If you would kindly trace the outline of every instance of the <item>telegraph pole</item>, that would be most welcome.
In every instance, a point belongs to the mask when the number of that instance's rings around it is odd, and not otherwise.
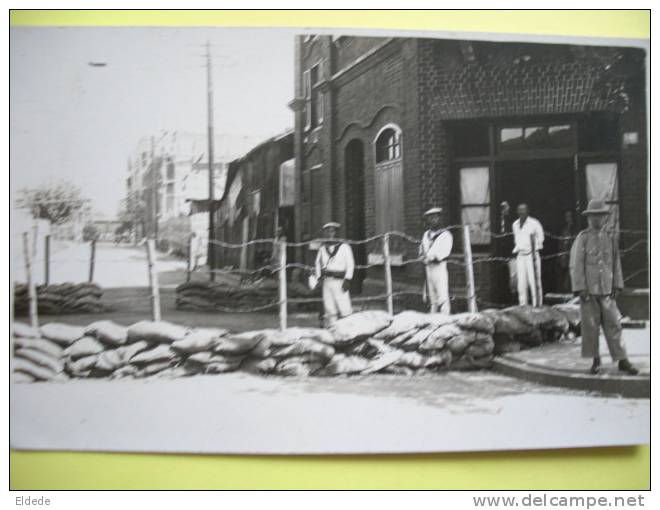
[[[207,109],[208,131],[208,169],[209,203],[208,233],[207,262],[209,269],[210,281],[215,281],[215,275],[213,271],[215,260],[215,244],[214,246],[215,236],[214,201],[214,185],[213,150],[213,95],[212,72],[210,49],[210,45],[207,40],[206,51],[207,83]]]
[[[152,182],[153,186],[152,193],[152,212],[154,224],[153,234],[157,247],[158,237],[158,188],[159,182],[156,162],[155,155],[155,146],[154,135],[151,138],[151,160]]]

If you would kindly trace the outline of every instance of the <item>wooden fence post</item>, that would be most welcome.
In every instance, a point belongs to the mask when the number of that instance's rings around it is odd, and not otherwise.
[[[534,294],[533,305],[538,307],[543,304],[542,288],[541,283],[540,273],[540,269],[537,265],[537,254],[535,238],[534,234],[530,234],[530,241],[532,261],[533,274],[534,282]]]
[[[465,225],[463,228],[463,246],[465,263],[466,281],[466,294],[468,310],[470,312],[477,312],[477,306],[475,286],[474,278],[473,263],[469,226]]]
[[[147,255],[149,279],[150,295],[151,300],[152,316],[152,321],[161,321],[161,316],[160,301],[159,288],[157,272],[155,268],[155,243],[153,239],[148,239],[146,242]]]
[[[32,267],[31,258],[32,252],[29,241],[29,236],[28,232],[23,232],[23,246],[26,277],[26,284],[28,288],[29,306],[29,312],[31,327],[37,331],[39,327],[38,318],[38,313],[37,292],[32,272]]]
[[[50,234],[46,234],[44,237],[44,284],[47,285],[49,284],[50,268]]]
[[[387,308],[388,314],[392,315],[394,314],[393,297],[393,289],[391,269],[391,260],[389,246],[389,233],[385,233],[383,237],[383,246],[384,268],[385,285],[387,297]]]
[[[188,236],[187,251],[187,265],[186,278],[186,282],[190,282],[191,280],[193,249],[193,240],[192,236]]]
[[[286,241],[276,241],[279,246],[279,302],[280,306],[279,309],[280,329],[284,330],[287,326],[287,283],[286,268],[287,264]]]
[[[88,279],[89,283],[93,283],[95,264],[96,241],[96,239],[93,239],[89,242],[91,242],[90,258],[89,273],[89,277]]]

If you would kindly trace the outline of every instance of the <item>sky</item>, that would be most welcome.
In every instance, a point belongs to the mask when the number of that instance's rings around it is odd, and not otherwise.
[[[95,211],[105,216],[115,216],[124,191],[128,157],[141,137],[155,135],[164,130],[206,133],[206,99],[205,42],[210,41],[213,72],[216,134],[237,134],[267,138],[293,127],[293,113],[286,104],[293,98],[294,60],[294,34],[288,30],[224,28],[78,28],[38,28],[19,27],[10,29],[10,191],[58,180],[71,181],[80,187],[84,197],[91,199]],[[88,62],[106,62],[106,67],[91,67]]]

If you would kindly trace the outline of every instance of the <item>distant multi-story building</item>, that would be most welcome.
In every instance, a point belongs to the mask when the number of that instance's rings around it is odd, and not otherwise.
[[[126,194],[123,207],[133,219],[133,229],[137,240],[145,236],[155,236],[163,248],[181,250],[188,235],[194,230],[201,238],[208,235],[208,209],[203,206],[209,198],[208,151],[207,135],[175,131],[164,131],[157,136],[147,136],[140,139],[128,160],[128,175],[126,181]],[[216,199],[223,194],[229,161],[246,152],[255,142],[255,137],[236,135],[217,135],[214,140],[214,195]]]

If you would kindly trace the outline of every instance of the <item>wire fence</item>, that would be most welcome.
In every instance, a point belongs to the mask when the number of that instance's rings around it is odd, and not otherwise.
[[[231,250],[245,250],[253,246],[269,246],[273,255],[269,261],[251,269],[246,262],[239,267],[194,267],[192,241],[189,245],[185,271],[185,282],[191,282],[193,275],[208,275],[210,281],[217,276],[235,276],[234,287],[248,287],[265,278],[277,278],[277,283],[269,288],[271,299],[266,302],[258,302],[247,306],[238,301],[230,305],[210,301],[206,303],[177,293],[176,304],[182,307],[188,306],[230,313],[251,313],[279,309],[281,327],[286,327],[289,305],[321,305],[323,298],[316,292],[298,292],[305,283],[303,278],[293,279],[292,271],[296,270],[304,275],[318,273],[318,268],[314,265],[287,259],[287,248],[302,248],[317,249],[322,243],[342,241],[354,247],[374,245],[367,262],[354,264],[355,270],[367,271],[373,268],[382,268],[382,292],[353,296],[351,300],[357,308],[364,308],[375,302],[384,302],[389,313],[393,313],[395,300],[424,298],[425,294],[420,286],[419,290],[396,288],[392,276],[391,269],[418,265],[422,273],[427,263],[426,256],[416,250],[422,240],[403,232],[393,231],[360,239],[317,239],[295,242],[273,238],[253,239],[238,243],[211,240],[212,245]],[[96,268],[100,265],[116,266],[118,271],[128,263],[126,257],[116,256],[97,258],[95,241],[89,241],[88,256],[72,255],[68,246],[51,246],[50,235],[44,238],[44,248],[38,255],[35,241],[28,232],[21,234],[23,242],[23,259],[27,283],[30,290],[30,314],[36,316],[36,288],[35,265],[44,267],[42,282],[48,286],[51,266],[76,263],[87,268],[87,282],[93,282]],[[466,300],[468,310],[473,311],[482,306],[504,306],[478,298],[480,288],[475,284],[474,267],[490,264],[510,264],[515,255],[508,256],[472,253],[471,235],[476,232],[498,239],[513,237],[513,233],[487,231],[475,226],[451,225],[443,229],[460,235],[460,248],[441,262],[465,272],[464,293],[449,295],[449,301]],[[148,276],[148,297],[151,303],[152,317],[158,321],[160,317],[159,263],[153,240],[143,239],[134,248],[144,249],[144,257],[138,262],[144,265],[144,274]],[[622,257],[648,247],[648,231],[620,229],[612,232],[617,235],[644,236],[619,251]],[[544,254],[534,250],[540,262],[570,256],[570,249]],[[573,240],[576,236],[560,236],[545,231],[545,237],[560,241]],[[625,276],[627,282],[649,271],[647,267]],[[114,299],[113,303],[135,301],[135,296]],[[397,247],[393,256],[390,249],[391,244]],[[534,291],[541,296],[540,284]],[[223,281],[216,285],[228,285]]]

